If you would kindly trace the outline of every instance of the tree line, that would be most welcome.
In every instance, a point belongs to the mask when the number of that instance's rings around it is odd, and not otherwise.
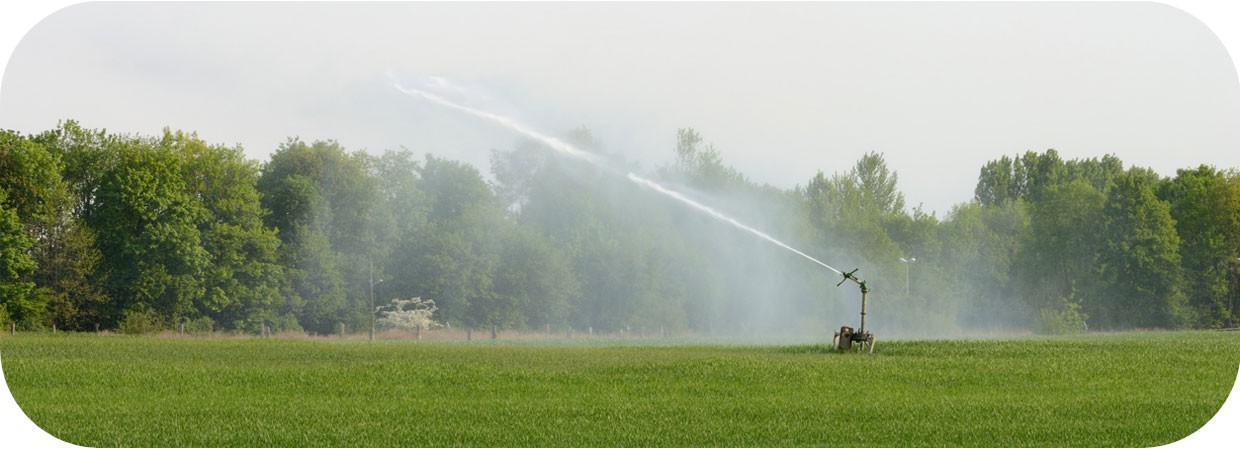
[[[194,133],[166,130],[159,136],[116,134],[66,121],[54,129],[30,135],[0,130],[0,321],[28,330],[164,329],[176,327],[255,333],[265,329],[319,333],[369,329],[372,311],[394,299],[433,299],[435,321],[456,326],[522,329],[666,330],[696,333],[817,336],[857,317],[858,295],[821,267],[591,164],[566,158],[534,141],[517,141],[511,149],[492,150],[490,178],[466,163],[399,149],[376,154],[348,150],[337,141],[288,139],[264,162],[248,160],[239,146],[211,145]],[[989,331],[1077,332],[1088,330],[1234,327],[1240,250],[1240,175],[1204,165],[1163,178],[1148,168],[1126,167],[1116,156],[1065,161],[1053,150],[1001,157],[981,167],[974,199],[957,205],[942,219],[907,204],[881,154],[867,153],[847,172],[817,176],[789,190],[756,183],[725,163],[720,153],[693,129],[680,129],[672,142],[673,164],[644,170],[579,127],[564,134],[566,140],[624,170],[640,172],[841,269],[859,268],[873,290],[868,324],[891,335],[924,336]]]

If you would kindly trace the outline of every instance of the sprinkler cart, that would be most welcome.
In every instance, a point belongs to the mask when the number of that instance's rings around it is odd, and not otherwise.
[[[859,285],[862,299],[860,327],[856,330],[847,326],[842,326],[838,332],[834,333],[833,346],[836,350],[846,350],[851,349],[853,343],[859,343],[859,351],[872,353],[875,342],[875,336],[865,330],[866,303],[868,291],[868,287],[865,281],[859,279],[854,275],[858,270],[857,268],[850,272],[842,273],[843,279],[837,285],[837,287],[841,285],[846,281],[850,280]]]

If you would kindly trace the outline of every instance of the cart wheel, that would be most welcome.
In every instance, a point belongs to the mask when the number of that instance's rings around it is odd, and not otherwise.
[[[876,337],[872,336],[868,339],[868,351],[869,353],[873,353],[874,348],[876,340]]]

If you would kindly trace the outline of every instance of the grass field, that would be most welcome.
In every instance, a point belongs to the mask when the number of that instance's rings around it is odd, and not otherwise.
[[[13,397],[34,422],[61,440],[84,446],[477,447],[640,447],[1029,446],[1045,447],[1154,446],[1176,441],[1198,429],[1216,413],[1232,388],[1240,361],[1240,332],[1099,334],[1082,337],[880,343],[875,354],[836,354],[821,346],[746,346],[691,344],[652,340],[639,345],[594,340],[469,343],[287,339],[220,339],[75,335],[0,336],[0,360]]]

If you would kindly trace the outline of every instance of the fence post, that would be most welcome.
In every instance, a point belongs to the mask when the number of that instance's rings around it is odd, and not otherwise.
[[[467,341],[471,341],[472,339],[472,327],[467,327]]]
[[[100,325],[101,324],[97,323],[95,325],[95,330],[97,334],[100,333]]]
[[[497,339],[497,329],[496,325],[492,325],[491,330],[491,339],[493,340]]]
[[[53,323],[52,326],[52,332],[54,335],[57,331],[57,328],[55,323]]]
[[[184,324],[183,322],[179,324],[179,334],[180,336],[184,336]]]
[[[551,333],[551,326],[548,322],[548,324],[546,324],[546,334],[550,335]]]
[[[572,339],[573,337],[573,330],[571,326],[569,326],[567,332],[567,339]]]
[[[421,324],[417,324],[415,328],[415,340],[421,341],[421,334],[422,328]]]
[[[10,336],[15,335],[15,330],[16,332],[15,326],[15,322],[11,322],[10,325]]]
[[[588,334],[589,336],[593,336],[593,333],[592,326],[588,326]]]

